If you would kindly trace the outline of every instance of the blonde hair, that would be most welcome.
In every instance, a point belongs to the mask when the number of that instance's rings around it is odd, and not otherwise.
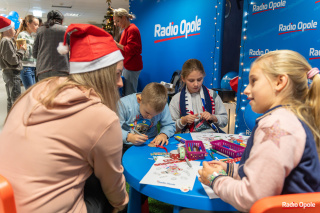
[[[257,64],[265,73],[267,77],[274,78],[280,75],[288,75],[288,82],[284,89],[281,92],[283,105],[288,105],[288,108],[296,114],[298,118],[308,125],[312,132],[318,148],[320,147],[320,78],[319,74],[314,76],[310,89],[308,88],[307,75],[308,71],[312,68],[305,58],[297,52],[289,50],[280,50],[276,51],[273,51],[261,56],[255,60],[253,64]]]
[[[181,77],[184,79],[186,79],[192,71],[198,71],[205,76],[206,74],[204,68],[202,64],[199,60],[195,59],[189,59],[183,64],[181,73]],[[186,86],[185,85],[184,81],[182,84],[182,87]]]
[[[0,41],[3,37],[3,32],[0,32]]]
[[[167,93],[167,89],[162,84],[158,83],[148,83],[150,84],[146,85],[141,94],[141,99],[142,104],[149,104],[149,106],[153,108],[156,112],[162,112],[165,107],[167,103],[168,99]]]
[[[116,68],[117,64],[113,64],[113,65],[90,72],[76,74],[72,74],[67,77],[65,81],[60,84],[39,102],[49,109],[54,108],[54,100],[61,92],[67,88],[77,87],[81,89],[93,89],[97,95],[101,98],[101,102],[105,105],[112,110],[117,113],[117,105],[119,98],[119,91],[116,84],[117,80],[117,72]],[[36,85],[31,86],[28,90],[19,97],[15,103],[12,108],[27,94],[31,91],[30,90],[38,84],[34,84]],[[50,77],[38,82],[48,82],[52,80],[59,78],[57,77]]]
[[[125,16],[126,17],[130,20],[132,20],[136,18],[136,17],[135,15],[131,13],[130,15],[127,10],[123,8],[117,8],[119,9],[114,9],[114,16],[121,17]]]

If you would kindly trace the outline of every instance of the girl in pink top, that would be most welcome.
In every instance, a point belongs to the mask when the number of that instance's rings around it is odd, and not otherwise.
[[[272,51],[260,57],[252,64],[249,76],[249,84],[244,92],[248,97],[253,111],[264,114],[256,120],[256,125],[253,130],[239,164],[231,163],[227,164],[219,161],[203,162],[203,169],[199,170],[199,180],[203,183],[211,186],[216,194],[223,200],[229,203],[242,212],[248,212],[253,204],[260,199],[265,197],[283,194],[305,193],[312,192],[320,192],[320,164],[318,156],[320,137],[320,95],[320,82],[319,69],[311,67],[305,58],[296,52],[288,50]],[[308,79],[313,80],[310,88],[308,88]]]

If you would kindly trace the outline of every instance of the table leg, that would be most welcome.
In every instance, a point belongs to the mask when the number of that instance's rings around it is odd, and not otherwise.
[[[141,193],[134,189],[134,188],[130,186],[129,191],[129,198],[128,209],[128,213],[141,213]]]
[[[183,208],[179,206],[174,206],[173,211],[173,213],[179,213]]]

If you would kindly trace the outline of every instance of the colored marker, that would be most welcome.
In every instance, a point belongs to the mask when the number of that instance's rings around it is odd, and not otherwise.
[[[174,136],[174,138],[178,141],[182,143],[185,143],[187,141],[179,136]]]
[[[192,166],[188,159],[187,158],[186,156],[185,159],[189,167],[192,168]]]
[[[209,151],[209,154],[214,161],[214,156],[212,152]]]
[[[212,151],[225,157],[228,157],[229,159],[229,156],[216,150],[212,149],[209,149]]]
[[[135,133],[140,135],[143,136],[142,134],[135,129],[132,130],[135,132]]]

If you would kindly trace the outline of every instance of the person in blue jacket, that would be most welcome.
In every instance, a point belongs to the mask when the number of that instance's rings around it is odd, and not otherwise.
[[[156,137],[151,142],[151,144],[160,145],[168,144],[168,139],[174,135],[175,131],[175,124],[172,119],[167,103],[168,98],[167,94],[167,90],[162,84],[156,83],[149,83],[143,90],[141,94],[135,93],[124,97],[120,99],[119,110],[120,124],[122,128],[122,132],[124,147],[124,151],[133,145],[143,145],[149,138]],[[157,125],[159,122],[161,126],[160,131],[158,134]]]

